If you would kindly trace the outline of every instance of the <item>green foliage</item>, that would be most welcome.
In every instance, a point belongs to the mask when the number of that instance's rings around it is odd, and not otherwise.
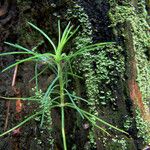
[[[116,99],[110,87],[111,84],[118,84],[116,80],[116,77],[118,80],[118,77],[124,79],[125,65],[124,61],[124,57],[122,54],[123,50],[122,47],[115,45],[117,44],[111,44],[113,45],[108,45],[101,48],[96,48],[93,52],[89,52],[85,53],[80,57],[74,61],[74,64],[76,72],[84,76],[85,80],[86,92],[88,99],[89,103],[88,104],[89,111],[93,114],[97,116],[99,116],[99,114],[98,110],[102,107],[109,106],[107,105],[112,104],[112,109],[115,109],[116,103]],[[83,31],[78,33],[76,38],[74,40],[76,50],[90,43],[92,43],[92,26],[89,20],[89,18],[82,6],[78,5],[75,1],[72,5],[71,9],[69,9],[66,17],[73,20],[77,20],[80,24],[81,30]],[[94,139],[95,137],[94,128],[92,128],[88,137],[89,137],[92,147],[96,147],[96,142]]]
[[[135,142],[130,139],[132,138],[128,138],[124,136],[120,135],[116,136],[118,135],[114,136],[111,140],[109,138],[103,137],[103,140],[102,141],[104,145],[107,150],[130,150],[130,149],[132,150],[137,149],[133,146],[133,142]]]
[[[147,20],[147,14],[145,6],[144,1],[139,1],[135,4],[133,5],[131,1],[125,1],[127,2],[123,5],[118,5],[117,2],[110,0],[110,5],[113,6],[111,10],[109,15],[112,22],[111,28],[112,26],[114,30],[114,33],[121,35],[124,39],[124,41],[127,48],[128,44],[125,40],[127,35],[123,34],[125,33],[125,28],[124,23],[125,25],[128,21],[130,23],[131,27],[131,33],[132,39],[130,39],[133,44],[133,49],[135,57],[137,72],[136,81],[137,81],[140,88],[140,90],[142,94],[142,98],[146,108],[149,107],[149,102],[148,98],[150,97],[150,83],[150,77],[149,56],[148,54],[150,45],[149,38],[150,40],[150,35],[148,32],[149,26],[146,20]],[[143,138],[146,143],[150,141],[149,137],[150,133],[148,128],[149,124],[148,121],[146,124],[142,118],[139,111],[137,109],[136,112],[136,123],[138,131],[138,134],[139,138]],[[117,30],[118,26],[120,27],[120,31]],[[126,49],[128,50],[126,51],[130,51],[130,47]],[[129,53],[131,56],[130,52]]]
[[[126,115],[126,120],[124,122],[124,127],[127,131],[128,130],[131,128],[133,120],[131,117],[127,116]]]
[[[113,138],[112,140],[114,143],[118,143],[116,144],[115,145],[119,144],[118,145],[118,148],[116,149],[120,150],[118,149],[123,150],[127,150],[127,144],[125,139],[124,138],[118,139]]]
[[[73,19],[73,20],[76,19],[80,24],[81,29],[82,27],[82,32],[78,33],[74,40],[75,46],[75,50],[79,49],[84,46],[90,43],[92,43],[92,37],[91,39],[92,34],[92,30],[91,23],[90,23],[88,15],[85,12],[83,8],[78,3],[74,2],[72,2],[73,4],[71,5],[72,7],[68,9],[66,17],[70,20]],[[80,57],[74,61],[74,67],[77,73],[82,74],[82,72],[84,69],[85,67],[88,71],[88,72],[92,70],[89,67],[89,65],[87,61],[87,66],[83,65],[86,60],[86,57],[90,60],[90,57],[93,56],[89,54],[91,53],[87,53],[83,55],[82,54],[82,58]],[[90,98],[88,93],[90,92],[88,89],[89,88],[86,88],[86,91],[88,95],[88,105],[89,111],[97,116],[98,116],[98,113],[95,106],[96,106],[95,99],[94,101],[91,97]],[[92,127],[88,137],[90,142],[90,146],[93,147],[95,147],[96,143],[94,135],[94,127]],[[95,83],[95,88],[93,88],[91,92],[93,96],[96,94],[92,91],[96,88],[96,84]],[[86,87],[88,87],[89,87],[89,84],[87,84],[87,77],[85,83]],[[92,78],[91,82],[92,83],[94,84],[95,82]],[[91,71],[91,78],[93,75],[93,73]],[[84,56],[87,54],[88,56]]]
[[[150,131],[150,126],[149,122],[143,119],[139,109],[137,107],[136,112],[136,123],[138,131],[138,138],[143,138],[144,139],[144,143],[148,143],[146,144],[150,143],[150,133],[149,135]]]
[[[90,101],[87,101],[82,98],[77,96],[73,94],[67,90],[68,86],[68,79],[67,77],[70,72],[74,76],[71,70],[70,62],[78,56],[82,55],[88,52],[93,51],[96,49],[113,43],[106,42],[108,43],[100,43],[83,46],[79,48],[76,52],[67,54],[65,53],[64,49],[67,43],[73,35],[77,32],[78,28],[74,29],[70,22],[68,24],[63,32],[61,32],[60,23],[58,20],[58,30],[59,36],[57,45],[53,42],[49,36],[39,28],[33,24],[29,23],[30,26],[36,30],[43,36],[44,36],[52,47],[52,51],[45,53],[39,53],[37,50],[41,42],[32,49],[31,50],[19,45],[6,42],[5,43],[15,48],[21,50],[17,52],[9,52],[0,54],[0,56],[11,55],[15,55],[28,54],[27,58],[20,60],[4,69],[3,72],[17,65],[28,61],[32,61],[36,62],[35,69],[35,76],[34,78],[36,82],[35,96],[30,97],[26,98],[20,98],[23,100],[33,100],[40,103],[40,107],[36,111],[36,113],[29,117],[13,128],[1,134],[0,136],[3,136],[10,132],[19,127],[28,121],[40,115],[41,115],[41,122],[40,126],[43,127],[45,120],[50,120],[47,122],[51,123],[51,116],[50,111],[55,108],[60,108],[61,114],[61,126],[64,149],[67,150],[66,138],[65,131],[65,108],[68,107],[73,109],[77,111],[82,118],[86,118],[94,126],[100,129],[105,133],[110,134],[106,130],[96,123],[100,123],[112,128],[118,131],[125,133],[124,131],[110,124],[99,118],[95,115],[91,114],[91,112],[88,112],[77,106],[76,101],[83,101],[90,105]],[[54,79],[51,81],[45,93],[39,90],[38,83],[38,76],[37,65],[41,63],[49,66],[51,70],[55,75]],[[14,98],[6,98],[9,99],[16,99]]]

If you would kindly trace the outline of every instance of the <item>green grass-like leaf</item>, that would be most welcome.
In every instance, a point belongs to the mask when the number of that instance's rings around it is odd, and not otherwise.
[[[20,123],[14,127],[10,129],[5,132],[4,131],[1,135],[0,133],[0,137],[1,137],[13,131],[23,125],[29,121],[34,118],[41,113],[41,112],[42,111],[38,112],[32,115]]]
[[[17,44],[13,44],[8,42],[3,42],[6,44],[17,49],[18,49],[28,52],[28,54],[32,54],[35,55],[37,54],[32,51],[28,49],[23,47],[23,46]]]
[[[111,127],[111,128],[123,133],[127,135],[129,134],[123,130],[120,129],[110,124],[103,120],[88,112],[84,110],[79,108],[77,108],[81,110],[80,111],[84,114],[89,117],[91,117],[91,120],[92,118],[95,119],[97,121],[98,121],[103,124],[109,127]],[[70,107],[75,109],[76,108],[72,105],[67,105]],[[93,122],[92,120],[90,121]]]
[[[25,59],[21,60],[20,60],[17,62],[7,67],[3,70],[1,71],[3,72],[11,68],[16,66],[17,65],[21,64],[21,63],[33,60],[41,56],[42,55],[38,55],[30,57],[29,57]]]
[[[47,107],[48,103],[48,100],[52,91],[54,85],[58,79],[58,75],[51,83],[48,88],[43,98],[44,104],[42,116],[40,127],[42,127],[44,121],[44,117],[45,111]]]
[[[0,56],[15,55],[28,54],[30,53],[27,52],[8,52],[0,54]]]
[[[56,53],[56,47],[54,43],[49,37],[46,33],[36,26],[30,22],[28,22],[28,24],[41,33],[51,44],[55,51]]]
[[[74,106],[74,107],[79,113],[84,120],[84,117],[82,113],[78,107],[75,103],[72,97],[69,92],[65,89],[66,92],[69,98]]]

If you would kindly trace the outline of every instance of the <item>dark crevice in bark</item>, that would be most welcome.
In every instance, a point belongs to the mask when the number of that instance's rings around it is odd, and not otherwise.
[[[89,19],[92,25],[92,33],[93,41],[96,42],[101,42],[112,41],[112,31],[110,27],[110,23],[108,15],[108,12],[110,8],[109,2],[106,0],[107,1],[99,0],[100,1],[92,0],[94,1],[88,0],[77,0],[78,3],[84,8],[86,12],[89,17]]]

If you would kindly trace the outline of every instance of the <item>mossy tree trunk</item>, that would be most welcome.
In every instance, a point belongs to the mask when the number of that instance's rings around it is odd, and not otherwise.
[[[150,142],[150,131],[149,127],[150,119],[149,105],[150,93],[150,42],[149,25],[150,4],[149,0],[92,0],[74,0],[69,1],[65,0],[46,0],[40,1],[22,0],[14,1],[5,0],[0,3],[0,52],[15,50],[4,45],[4,41],[21,43],[28,48],[32,48],[43,39],[37,32],[29,28],[26,22],[29,21],[35,23],[57,42],[57,20],[60,19],[62,23],[62,29],[69,20],[76,26],[80,24],[80,31],[76,36],[72,43],[66,48],[66,52],[75,50],[86,44],[92,43],[113,41],[115,43],[85,54],[73,63],[75,72],[84,78],[82,79],[74,79],[71,87],[78,95],[87,99],[89,103],[88,107],[80,102],[78,104],[97,116],[129,133],[129,136],[119,133],[104,126],[110,132],[111,136],[108,136],[98,129],[90,125],[87,120],[83,120],[72,111],[67,110],[66,127],[67,141],[69,150],[125,150],[133,150],[141,149]],[[45,127],[49,126],[49,129],[40,129],[38,118],[32,121],[21,128],[19,134],[11,133],[8,136],[1,138],[0,149],[46,149],[62,150],[62,145],[60,125],[60,115],[58,111],[52,111],[52,125],[46,124]],[[34,88],[35,82],[28,82],[34,74],[34,63],[25,63],[19,66],[16,82],[16,88],[19,89],[21,96],[25,97],[32,94],[31,88]],[[4,131],[4,126],[6,126],[6,115],[8,119],[7,129],[11,128],[19,122],[16,118],[15,102],[10,102],[10,107],[8,113],[8,103],[1,99],[0,104],[1,109],[0,122],[0,132]],[[16,97],[16,94],[11,86],[13,74],[13,69],[0,75],[0,96]],[[22,110],[20,115],[22,119],[32,113],[34,109],[38,105],[24,102]],[[49,80],[49,71],[39,76],[40,87],[43,91],[47,88]],[[10,56],[6,58],[0,58],[1,69],[12,63],[17,59],[21,59],[21,56]],[[41,52],[50,51],[46,41],[40,48]]]

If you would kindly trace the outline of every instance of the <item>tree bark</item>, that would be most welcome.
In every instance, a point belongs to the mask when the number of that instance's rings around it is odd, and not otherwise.
[[[29,28],[26,21],[35,23],[56,41],[57,37],[57,32],[56,28],[59,17],[63,27],[69,20],[76,26],[80,24],[80,32],[76,34],[77,38],[68,46],[67,52],[85,44],[112,41],[116,43],[112,46],[108,45],[105,47],[97,50],[93,53],[88,53],[76,62],[75,67],[76,72],[83,77],[83,80],[77,79],[73,82],[71,87],[78,95],[86,98],[91,103],[86,107],[80,101],[78,104],[97,116],[129,133],[129,136],[109,129],[103,125],[102,126],[110,131],[111,135],[110,137],[104,134],[103,132],[89,124],[88,120],[83,120],[76,114],[72,111],[68,110],[64,113],[67,114],[66,122],[66,128],[67,142],[69,146],[68,150],[126,150],[139,150],[148,144],[149,133],[150,129],[146,125],[150,123],[150,114],[148,102],[150,96],[149,92],[150,86],[150,82],[149,78],[150,72],[148,67],[150,58],[149,31],[149,25],[150,4],[149,0],[144,0],[141,2],[137,0],[114,0],[116,1],[108,0],[105,1],[101,0],[73,0],[55,1],[51,0],[37,1],[37,2],[29,0],[25,1],[7,0],[0,1],[0,53],[16,50],[5,45],[3,41],[8,41],[14,43],[19,43],[31,49],[43,39],[37,32]],[[60,132],[60,115],[57,110],[52,112],[52,117],[53,123],[51,126],[54,132],[50,132],[46,129],[40,129],[38,119],[30,122],[25,126],[21,127],[19,136],[12,134],[1,138],[0,149],[32,149],[53,149],[59,150],[63,149]],[[31,90],[36,84],[32,82],[28,82],[34,74],[34,63],[23,63],[19,68],[16,79],[16,87],[19,88],[22,96],[26,97],[32,94]],[[0,96],[4,96],[11,97],[15,96],[15,92],[11,88],[11,84],[13,73],[13,69],[0,75]],[[3,132],[7,106],[6,102],[0,97],[0,121],[0,132]],[[16,125],[15,110],[15,103],[11,101],[9,110],[8,129]],[[10,56],[6,58],[0,57],[1,70],[18,59],[22,59],[22,56]],[[23,118],[33,112],[37,105],[33,104],[24,103],[23,109],[20,114]],[[39,77],[40,83],[39,83],[42,90],[46,89],[47,84],[42,84],[48,82],[48,72]],[[39,47],[42,53],[48,51],[47,40],[44,44]],[[74,122],[71,124],[67,124],[69,122]]]

